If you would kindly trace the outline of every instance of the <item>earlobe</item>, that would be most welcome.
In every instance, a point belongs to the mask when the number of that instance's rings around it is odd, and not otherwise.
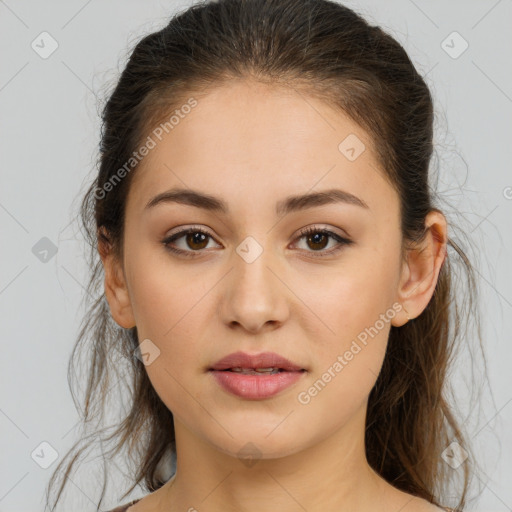
[[[436,210],[431,210],[425,220],[426,232],[424,239],[407,251],[407,258],[404,263],[398,291],[397,300],[403,308],[393,321],[391,325],[401,326],[420,315],[427,306],[433,296],[437,283],[440,271],[447,255],[447,224],[444,215]]]
[[[111,314],[116,323],[123,328],[131,328],[135,326],[134,316],[123,270],[121,265],[118,260],[105,242],[99,241],[98,248],[104,269],[104,285],[105,295],[110,308]]]

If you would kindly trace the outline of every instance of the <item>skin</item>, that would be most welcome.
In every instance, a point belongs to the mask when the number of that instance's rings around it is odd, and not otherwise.
[[[420,314],[431,300],[446,252],[447,226],[444,215],[434,210],[426,218],[428,233],[424,243],[410,250],[405,262],[400,261],[401,238],[398,197],[379,169],[370,137],[355,123],[323,102],[291,90],[242,80],[211,90],[143,160],[131,186],[126,209],[124,261],[117,261],[104,245],[99,248],[105,271],[105,292],[114,320],[125,329],[137,326],[140,340],[149,339],[161,351],[158,357],[145,368],[154,388],[174,416],[178,470],[174,479],[130,508],[130,512],[181,510],[259,512],[266,510],[322,512],[326,510],[400,512],[440,510],[433,505],[390,486],[369,467],[364,452],[364,431],[367,400],[382,365],[391,325],[400,326]],[[300,382],[267,400],[245,400],[225,392],[205,369],[224,356],[239,349],[251,353],[273,350],[308,370]],[[404,306],[307,405],[299,403],[296,395],[311,387],[364,330],[395,304]],[[369,209],[343,203],[324,205],[276,217],[275,204],[288,196],[333,188],[346,190],[367,202]],[[156,195],[174,187],[186,187],[221,198],[229,205],[228,216],[177,203],[162,204],[145,211],[145,204]],[[200,254],[192,259],[171,254],[162,242],[168,235],[198,224],[212,235],[203,244],[189,245],[184,235],[173,246]],[[298,231],[309,226],[328,229],[355,242],[326,257],[317,256],[337,246],[335,239],[315,245]],[[348,134],[356,134],[367,148],[352,162],[337,149]],[[248,235],[254,238],[264,250],[256,260],[248,264],[235,250]],[[258,448],[259,458],[250,467],[237,454],[249,441]]]

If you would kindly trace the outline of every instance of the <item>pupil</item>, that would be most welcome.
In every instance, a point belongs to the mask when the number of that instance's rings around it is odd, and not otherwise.
[[[187,238],[187,242],[192,246],[195,244],[200,244],[205,242],[207,237],[204,233],[198,232],[191,232],[193,233],[188,233]],[[308,241],[315,245],[320,245],[320,247],[313,247],[319,249],[326,247],[325,246],[325,242],[327,238],[324,233],[317,233],[308,236]],[[203,248],[202,246],[198,248]]]
[[[193,248],[194,244],[200,244],[206,240],[206,236],[204,233],[198,232],[192,232],[194,233],[189,233],[187,237],[187,242]],[[198,248],[202,248],[204,247],[200,247]]]
[[[322,239],[327,240],[327,237],[322,233],[316,233],[314,234],[309,236],[308,239],[310,242],[311,240],[313,244],[319,244],[322,246],[320,247],[314,247],[316,248],[320,248],[320,249],[325,247],[325,244],[321,244],[320,240],[319,242],[318,239],[318,238]]]

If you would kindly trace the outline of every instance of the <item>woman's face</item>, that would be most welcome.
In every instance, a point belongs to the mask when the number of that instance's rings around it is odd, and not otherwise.
[[[249,441],[263,459],[278,457],[303,450],[340,431],[362,436],[367,399],[383,363],[390,326],[404,324],[404,316],[396,299],[401,279],[400,255],[401,239],[398,196],[380,172],[369,137],[358,125],[320,101],[296,92],[245,81],[216,89],[174,118],[174,128],[149,134],[155,143],[141,162],[132,183],[126,209],[123,272],[130,304],[114,315],[119,324],[129,328],[136,324],[151,383],[178,423],[223,452],[237,456]],[[237,379],[240,396],[224,388],[210,368],[220,359],[238,350],[251,355],[273,351],[305,370],[296,376],[292,384],[272,395],[254,395],[255,378],[265,379],[271,389],[275,376],[220,375],[220,379]],[[207,200],[158,201],[146,206],[159,194],[183,188],[211,198]],[[292,199],[325,191],[340,191],[314,199]],[[168,241],[174,234],[191,227],[193,232]],[[303,229],[312,228],[313,234],[300,234]],[[349,239],[350,243],[337,242],[336,238]]]

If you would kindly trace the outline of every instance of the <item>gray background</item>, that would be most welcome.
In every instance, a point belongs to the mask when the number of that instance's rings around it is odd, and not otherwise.
[[[1,64],[0,68],[1,158],[0,219],[2,234],[0,277],[0,299],[2,342],[0,413],[0,511],[41,511],[43,491],[56,462],[44,470],[30,454],[40,453],[39,463],[52,452],[43,442],[47,442],[62,456],[76,439],[77,416],[68,387],[66,369],[82,313],[80,305],[88,272],[83,259],[84,245],[75,219],[80,195],[91,178],[99,140],[98,100],[109,90],[138,38],[164,25],[168,17],[191,2],[115,0],[28,1],[0,0]],[[479,261],[475,261],[481,290],[483,330],[490,384],[482,389],[481,406],[468,425],[483,471],[473,490],[482,494],[467,510],[503,512],[512,510],[512,404],[511,356],[512,302],[512,228],[511,118],[512,108],[512,0],[496,0],[433,2],[416,0],[348,1],[348,5],[391,32],[404,46],[430,86],[435,100],[440,187],[452,207],[464,213],[463,229],[477,244]],[[473,404],[465,389],[473,378],[461,361],[454,373],[454,385],[460,396],[459,405],[470,411]],[[49,36],[38,36],[46,30],[59,46],[46,60],[30,46],[39,43],[39,53],[51,49]],[[83,510],[91,507],[86,486],[77,484],[73,491],[84,499]],[[110,496],[112,506],[118,505],[116,494]],[[45,254],[42,250],[53,247],[59,251]],[[459,56],[465,40],[470,46]]]

